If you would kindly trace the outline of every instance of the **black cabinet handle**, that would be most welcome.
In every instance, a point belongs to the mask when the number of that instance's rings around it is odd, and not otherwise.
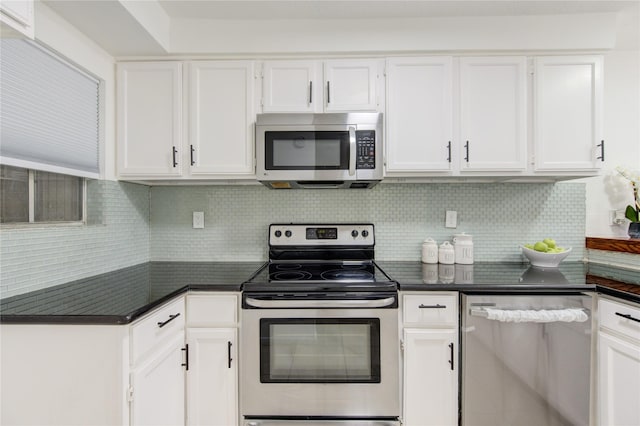
[[[466,152],[465,158],[464,158],[467,163],[469,162],[469,141],[467,140],[465,144],[465,148]]]
[[[232,342],[228,341],[228,368],[231,368],[232,359],[231,354]]]
[[[183,351],[185,351],[185,363],[182,363],[181,366],[184,366],[186,371],[190,370],[189,369],[189,345],[187,344],[185,344],[185,348],[180,349]]]
[[[190,158],[191,166],[195,165],[194,156],[195,149],[194,149],[193,145],[190,145]]]
[[[161,328],[163,327],[175,319],[180,316],[180,313],[176,313],[178,314],[170,315],[169,314],[169,319],[163,322],[157,322],[158,327]]]
[[[313,83],[311,80],[309,83],[309,104],[312,104],[313,102],[313,89],[312,87]]]
[[[450,164],[451,162],[451,141],[449,141],[447,147],[448,151],[448,155],[447,160]]]
[[[605,160],[605,145],[604,140],[601,140],[601,143],[595,146],[600,147],[601,151],[601,155],[598,157],[595,158],[604,162]]]
[[[639,322],[640,324],[640,319],[632,317],[632,316],[628,314],[624,314],[617,312],[615,312],[615,315],[622,317],[626,319],[628,319],[632,321]]]
[[[330,81],[327,81],[327,104],[331,103],[330,102]]]
[[[451,343],[448,345],[450,349],[450,358],[449,362],[451,367],[451,370],[454,370],[454,345],[455,344]]]
[[[434,304],[436,305],[428,305],[420,304],[419,307],[421,309],[442,309],[446,308],[446,305]]]
[[[177,160],[176,158],[177,154],[177,150],[175,146],[174,146],[172,151],[173,165],[174,169],[177,165]]]

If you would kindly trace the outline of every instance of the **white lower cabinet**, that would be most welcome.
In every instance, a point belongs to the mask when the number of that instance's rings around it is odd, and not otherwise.
[[[598,410],[599,424],[605,426],[640,425],[640,306],[627,304],[601,298],[599,305],[600,324],[598,334]]]
[[[179,296],[154,310],[129,325],[53,324],[4,324],[0,327],[1,345],[0,406],[0,425],[80,425],[84,426],[97,425],[109,426],[120,425],[185,425],[184,374],[184,351],[185,297]]]
[[[238,319],[237,310],[238,298],[236,294],[224,294],[198,293],[187,296],[187,341],[189,357],[189,368],[187,374],[187,424],[191,426],[225,426],[238,424],[238,402],[237,325]]]
[[[185,375],[183,365],[184,333],[178,333],[163,346],[154,352],[147,361],[136,367],[132,370],[130,384],[132,391],[131,396],[131,424],[140,426],[183,425],[185,417]]]
[[[450,425],[454,426],[458,424],[458,310],[458,295],[454,292],[423,294],[404,294],[402,299],[403,339],[403,424],[407,426]]]

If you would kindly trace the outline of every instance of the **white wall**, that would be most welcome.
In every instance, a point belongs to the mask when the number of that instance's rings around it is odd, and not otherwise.
[[[598,237],[626,237],[628,225],[612,225],[610,219],[611,210],[622,209],[633,202],[632,191],[627,181],[615,172],[615,166],[622,166],[640,171],[640,18],[637,6],[619,14],[617,21],[616,48],[605,55],[604,76],[604,110],[603,125],[606,148],[606,160],[601,176],[585,179],[586,183],[587,210],[586,215],[586,235]]]
[[[103,81],[102,112],[104,144],[102,146],[101,158],[103,162],[103,175],[105,179],[115,180],[115,156],[116,152],[115,143],[115,66],[114,58],[99,46],[54,12],[42,2],[37,1],[35,15],[35,36],[36,40],[48,46]]]

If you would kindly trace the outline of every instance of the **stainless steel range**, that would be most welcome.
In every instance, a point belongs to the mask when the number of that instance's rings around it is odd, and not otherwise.
[[[274,224],[269,226],[269,262],[247,282],[243,284],[241,342],[241,409],[246,425],[295,425],[299,424],[328,425],[397,425],[400,411],[398,316],[397,285],[374,262],[375,234],[372,224],[340,224],[332,225]]]

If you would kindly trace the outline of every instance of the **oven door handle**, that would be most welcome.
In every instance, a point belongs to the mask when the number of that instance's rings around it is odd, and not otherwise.
[[[354,126],[350,126],[348,131],[349,133],[350,156],[349,161],[349,176],[354,176],[356,171],[356,155],[357,155],[356,151],[357,147],[356,140],[356,130]]]
[[[395,297],[388,297],[381,299],[344,300],[264,300],[247,297],[245,301],[247,305],[257,308],[283,308],[287,309],[300,308],[381,308],[393,305],[396,299]]]

